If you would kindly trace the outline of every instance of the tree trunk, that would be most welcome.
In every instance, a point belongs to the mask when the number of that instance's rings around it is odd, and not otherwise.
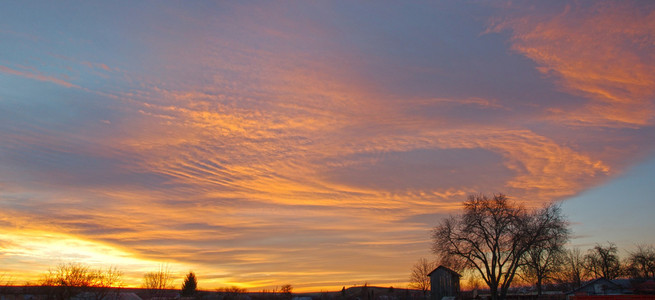
[[[498,298],[498,299],[502,299],[502,300],[506,299],[509,286],[509,285],[505,287],[503,287],[501,288],[501,292]]]
[[[543,279],[539,278],[538,277],[536,285],[537,289],[537,296],[541,296],[542,294],[542,280]]]
[[[490,287],[491,300],[499,300],[498,289],[497,287]]]

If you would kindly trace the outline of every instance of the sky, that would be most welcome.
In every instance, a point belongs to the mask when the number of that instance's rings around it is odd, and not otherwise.
[[[236,285],[254,292],[292,283],[295,291],[336,290],[357,284],[406,287],[412,264],[422,257],[432,258],[430,231],[444,217],[461,212],[461,204],[470,193],[502,193],[531,208],[558,201],[572,225],[571,246],[585,250],[597,243],[616,242],[623,255],[637,244],[655,244],[653,209],[655,190],[655,3],[646,1],[418,1],[414,2],[292,1],[187,2],[173,1],[13,1],[0,3],[0,273],[17,283],[37,282],[40,275],[60,263],[79,262],[96,267],[117,266],[128,286],[140,286],[142,275],[166,265],[175,275],[178,286],[188,270],[196,272],[201,290]]]

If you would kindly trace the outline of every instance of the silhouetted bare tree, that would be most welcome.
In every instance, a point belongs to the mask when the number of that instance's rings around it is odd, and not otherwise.
[[[91,271],[91,277],[90,290],[94,296],[95,300],[101,300],[108,296],[113,295],[117,295],[121,292],[119,288],[123,285],[122,281],[122,277],[123,273],[115,267],[113,266],[104,270],[100,269],[94,270]]]
[[[41,278],[40,285],[44,287],[44,291],[48,299],[55,297],[61,300],[65,300],[76,296],[81,293],[89,292],[96,300],[100,300],[114,292],[119,292],[117,288],[121,286],[121,279],[122,273],[116,267],[110,267],[106,270],[100,269],[92,269],[86,265],[78,263],[66,263],[58,265],[55,269],[51,269]]]
[[[173,288],[172,284],[173,280],[171,272],[167,266],[161,265],[158,271],[148,273],[144,274],[143,282],[142,284],[144,288],[148,290],[151,297],[159,297],[163,295],[164,290]]]
[[[651,245],[637,245],[636,250],[629,252],[629,255],[626,261],[626,273],[634,278],[644,279],[649,278],[655,278],[655,248]]]
[[[519,273],[523,280],[535,284],[538,296],[542,295],[542,284],[552,282],[563,266],[565,254],[564,245],[569,236],[565,234],[559,236],[529,249],[522,258],[522,262]]]
[[[292,293],[293,289],[292,285],[288,284],[286,284],[281,286],[280,291],[282,298],[287,299],[291,299],[292,297]]]
[[[608,243],[607,247],[598,244],[592,249],[590,249],[585,257],[585,269],[590,275],[597,278],[600,277],[610,280],[614,279],[621,275],[621,267],[618,255],[618,249],[614,243]]]
[[[558,281],[563,284],[569,289],[573,289],[581,287],[583,279],[585,281],[585,272],[584,257],[578,248],[566,250],[563,258],[563,262],[562,267],[558,273]]]
[[[66,300],[84,291],[88,290],[91,285],[92,275],[88,266],[77,263],[65,263],[58,265],[55,269],[51,269],[45,274],[41,280],[41,285],[52,288],[50,293],[60,300]]]
[[[495,194],[492,198],[479,194],[469,196],[468,200],[464,202],[464,214],[443,220],[433,231],[433,251],[441,257],[448,257],[459,261],[463,265],[478,272],[490,289],[492,299],[505,298],[508,290],[524,255],[530,250],[555,239],[565,239],[568,234],[567,224],[557,205],[552,205],[533,211],[528,211],[521,206],[509,201],[504,194]]]
[[[423,291],[424,298],[427,297],[427,293],[430,289],[430,278],[426,276],[437,267],[436,263],[432,262],[425,258],[421,258],[413,265],[409,281],[409,287]]]

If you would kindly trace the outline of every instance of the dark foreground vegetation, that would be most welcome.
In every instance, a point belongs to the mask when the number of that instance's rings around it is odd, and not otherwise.
[[[157,291],[156,295],[152,295],[152,290],[143,288],[111,288],[109,293],[105,294],[102,298],[97,298],[96,291],[92,288],[85,288],[77,294],[63,296],[63,288],[59,287],[29,286],[5,286],[0,291],[3,300],[66,300],[70,299],[77,300],[169,300],[177,299],[182,300],[305,300],[372,300],[376,299],[393,300],[424,300],[422,292],[414,289],[405,289],[390,287],[378,287],[364,285],[344,288],[340,291],[329,292],[297,293],[286,292],[281,289],[267,291],[251,292],[236,287],[222,288],[212,291],[197,290],[192,296],[184,295],[181,289],[165,289]]]

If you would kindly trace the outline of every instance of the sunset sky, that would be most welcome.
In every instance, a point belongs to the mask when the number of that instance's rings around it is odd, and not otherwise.
[[[40,275],[59,263],[80,262],[97,267],[116,266],[125,272],[125,284],[138,287],[143,274],[167,264],[181,283],[184,272],[196,271],[201,290],[235,285],[255,291],[292,283],[295,291],[339,290],[355,284],[406,287],[412,264],[421,257],[431,258],[430,231],[443,217],[460,212],[460,203],[471,193],[503,193],[532,207],[559,200],[574,232],[569,246],[585,250],[598,242],[616,242],[623,255],[636,244],[655,244],[655,9],[655,2],[473,1],[234,1],[230,2],[116,1],[8,1],[0,3],[0,272],[18,284],[37,281]]]

